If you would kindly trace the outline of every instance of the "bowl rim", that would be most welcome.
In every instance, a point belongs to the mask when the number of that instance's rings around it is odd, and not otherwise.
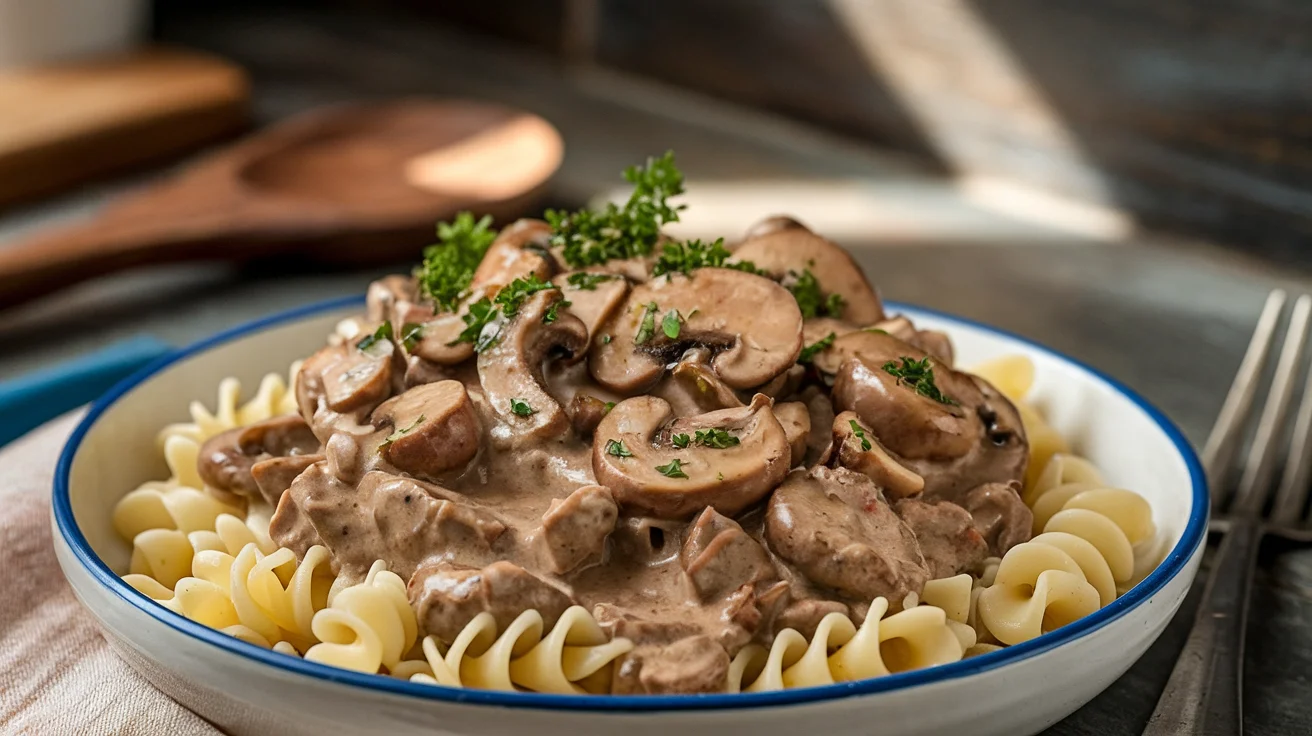
[[[1165,414],[1124,384],[1081,362],[1014,333],[942,311],[896,302],[886,302],[890,310],[919,315],[1015,341],[1081,371],[1138,406],[1169,439],[1187,466],[1192,488],[1191,514],[1180,539],[1154,571],[1124,595],[1090,615],[1032,640],[960,661],[924,669],[838,684],[759,693],[623,696],[564,695],[470,689],[416,683],[377,674],[355,672],[263,649],[188,619],[160,605],[127,584],[99,558],[74,520],[69,489],[69,476],[74,459],[87,433],[106,410],[149,378],[177,362],[263,330],[321,314],[364,305],[364,296],[351,296],[313,303],[240,324],[162,356],[112,387],[93,404],[71,434],[60,455],[53,480],[52,508],[55,525],[76,562],[96,581],[133,608],[180,633],[245,658],[291,673],[386,694],[465,704],[578,712],[641,712],[723,710],[822,703],[959,679],[995,670],[1035,657],[1104,627],[1148,601],[1184,571],[1205,537],[1210,507],[1208,487],[1198,455],[1180,430]]]

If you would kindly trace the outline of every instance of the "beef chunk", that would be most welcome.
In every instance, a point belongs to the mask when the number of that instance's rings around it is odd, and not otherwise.
[[[573,601],[567,594],[511,562],[499,561],[480,569],[447,562],[427,563],[417,569],[408,584],[409,599],[415,609],[420,630],[447,642],[452,642],[464,627],[479,613],[488,612],[495,618],[498,631],[502,631],[523,612],[530,609],[538,611],[543,617],[546,629],[550,629]]]

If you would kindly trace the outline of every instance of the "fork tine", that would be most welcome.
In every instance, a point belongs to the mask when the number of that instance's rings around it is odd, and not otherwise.
[[[1289,449],[1289,453],[1274,503],[1271,521],[1275,526],[1288,527],[1296,524],[1307,500],[1312,478],[1312,385],[1312,369],[1306,379]]]
[[[1251,411],[1257,387],[1272,344],[1279,317],[1286,300],[1286,292],[1277,288],[1268,295],[1247,350],[1203,451],[1202,460],[1206,474],[1210,482],[1213,505],[1218,507],[1224,500],[1225,478],[1231,470],[1235,453],[1242,438],[1244,426]]]
[[[1276,462],[1279,458],[1280,446],[1276,440],[1285,425],[1296,374],[1300,365],[1306,340],[1309,318],[1312,314],[1312,296],[1304,295],[1298,298],[1294,306],[1267,400],[1264,406],[1233,504],[1234,515],[1256,515],[1260,512],[1270,486]]]

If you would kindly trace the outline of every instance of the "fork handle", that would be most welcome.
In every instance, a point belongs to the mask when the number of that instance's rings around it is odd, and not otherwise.
[[[1245,627],[1252,577],[1262,530],[1255,519],[1235,519],[1226,533],[1218,551],[1193,628],[1154,712],[1144,732],[1144,736],[1173,736],[1179,734],[1195,734],[1199,736],[1239,736],[1242,732],[1242,674]]]

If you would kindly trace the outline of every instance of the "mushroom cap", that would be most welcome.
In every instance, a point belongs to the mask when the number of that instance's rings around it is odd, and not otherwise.
[[[586,327],[590,341],[597,341],[600,334],[597,329],[604,323],[622,306],[629,291],[629,281],[618,275],[597,283],[590,289],[582,289],[568,284],[568,277],[576,272],[568,272],[556,276],[553,281],[571,303],[569,311],[581,320]],[[585,273],[609,273],[601,270],[590,270]]]
[[[789,291],[766,278],[733,269],[703,268],[688,276],[673,274],[633,287],[623,307],[615,311],[599,330],[613,339],[608,343],[594,341],[589,358],[589,368],[595,380],[612,390],[629,395],[648,389],[665,373],[665,366],[691,346],[704,346],[717,353],[710,363],[719,377],[731,388],[746,389],[764,384],[793,365],[802,347],[802,316]],[[670,310],[678,310],[681,320],[678,338],[670,339],[663,331],[661,322]],[[651,337],[640,345],[635,342],[651,303],[657,305]]]
[[[478,453],[481,436],[481,429],[475,409],[464,385],[452,379],[413,387],[381,404],[374,412],[372,418],[375,425],[391,425],[393,432],[390,441],[380,451],[386,460],[401,470],[422,477],[435,478],[449,471],[463,469]]]
[[[902,457],[940,460],[961,457],[970,451],[982,438],[982,426],[968,410],[959,405],[944,404],[922,395],[879,366],[883,363],[870,364],[865,357],[855,357],[843,363],[835,379],[832,395],[835,407],[841,412],[852,411],[871,428],[881,443]],[[960,394],[948,394],[954,398]]]
[[[801,274],[806,268],[812,272],[823,294],[840,294],[844,301],[841,317],[845,321],[860,325],[870,324],[884,319],[884,311],[879,297],[860,267],[842,247],[799,225],[795,226],[767,228],[765,233],[752,235],[737,246],[733,253],[735,260],[751,262],[777,279],[782,278],[792,271]]]
[[[791,454],[791,468],[801,464],[805,458],[807,447],[807,443],[811,430],[811,422],[810,413],[807,405],[799,401],[776,403],[772,409],[784,430],[789,442]]]
[[[569,429],[569,419],[557,400],[544,388],[543,363],[555,354],[563,354],[566,360],[580,360],[587,342],[587,331],[583,322],[565,309],[558,310],[555,321],[547,323],[543,321],[550,307],[564,297],[558,289],[548,289],[531,295],[508,324],[503,327],[499,342],[478,355],[477,368],[486,401],[514,433],[539,438],[556,436]],[[526,417],[512,412],[512,400],[525,401],[533,412]]]
[[[303,362],[296,382],[297,401],[302,417],[320,434],[313,417],[320,408],[326,408],[332,412],[349,413],[359,410],[369,411],[388,396],[391,390],[395,348],[390,340],[380,340],[372,345],[368,351],[357,349],[355,341],[328,346],[318,351]]]
[[[920,493],[924,488],[924,479],[903,465],[888,452],[871,429],[862,425],[856,413],[847,410],[836,417],[832,426],[833,440],[831,447],[838,465],[868,475],[889,497],[901,499]],[[852,426],[853,421],[861,428],[869,445],[868,450]]]
[[[554,263],[545,256],[552,229],[546,222],[534,219],[520,219],[504,228],[489,247],[473,276],[470,286],[472,292],[491,293],[509,284],[517,278],[526,278],[531,274],[544,281],[550,277],[554,269]],[[533,249],[526,246],[538,246]]]
[[[593,445],[593,469],[597,481],[611,489],[621,506],[636,512],[669,519],[686,518],[708,506],[730,516],[760,500],[781,482],[789,468],[791,453],[787,436],[772,410],[769,397],[757,394],[748,406],[672,420],[670,404],[651,395],[632,398],[617,404],[598,426]],[[722,428],[739,439],[739,444],[722,449],[700,446],[693,442],[682,448],[674,446],[672,437],[680,433],[694,436],[697,429]],[[657,465],[667,467],[676,458],[687,478],[669,477],[657,469]],[[621,457],[607,452],[611,441],[620,442],[632,456]]]

